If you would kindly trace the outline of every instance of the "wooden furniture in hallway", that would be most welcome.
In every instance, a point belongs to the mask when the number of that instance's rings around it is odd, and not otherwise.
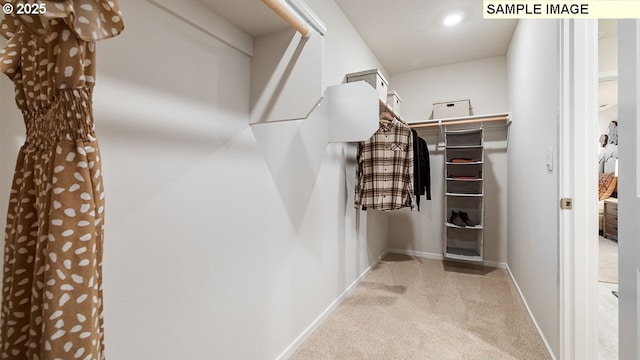
[[[618,232],[618,202],[617,198],[607,198],[604,203],[604,221],[603,236],[612,239],[617,240]]]

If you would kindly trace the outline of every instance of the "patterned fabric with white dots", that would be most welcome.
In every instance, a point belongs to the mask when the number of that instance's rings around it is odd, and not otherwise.
[[[26,130],[26,141],[19,153],[10,196],[5,238],[0,335],[0,359],[39,360],[71,359],[104,360],[104,349],[102,287],[102,258],[104,199],[99,148],[95,135],[92,111],[92,91],[95,80],[95,41],[118,35],[124,28],[117,1],[89,0],[39,0],[46,5],[47,12],[42,15],[8,15],[0,24],[0,35],[8,39],[6,47],[0,51],[0,71],[9,76],[15,85],[17,105],[23,114]],[[0,1],[1,5],[15,1]]]

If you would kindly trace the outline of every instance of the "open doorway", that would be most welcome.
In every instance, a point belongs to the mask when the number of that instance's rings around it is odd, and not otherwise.
[[[598,352],[598,280],[597,198],[594,193],[597,186],[597,152],[593,145],[597,137],[597,54],[596,21],[563,21],[561,23],[561,98],[560,135],[563,140],[560,144],[560,196],[573,195],[569,204],[581,204],[567,211],[560,211],[560,312],[562,359],[593,359]],[[618,227],[619,314],[618,319],[618,351],[620,359],[637,359],[640,353],[640,256],[640,242],[636,241],[640,228],[637,216],[640,211],[640,176],[639,157],[640,129],[638,125],[640,106],[640,19],[618,20],[618,78],[619,150]]]
[[[598,166],[599,233],[598,260],[598,360],[613,360],[618,359],[618,203],[617,195],[618,187],[618,80],[617,20],[598,20],[598,62],[599,80],[598,84],[599,102],[598,124],[597,128]]]

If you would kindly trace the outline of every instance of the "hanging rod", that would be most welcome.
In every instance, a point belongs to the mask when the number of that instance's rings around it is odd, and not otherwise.
[[[490,114],[486,115],[478,115],[462,117],[449,118],[428,120],[410,123],[409,126],[413,128],[432,127],[446,125],[454,125],[474,123],[479,123],[499,121],[505,121],[508,126],[510,122],[508,114]]]
[[[302,22],[298,18],[290,9],[284,6],[280,1],[276,0],[262,0],[262,2],[278,15],[304,37],[308,37],[310,33],[310,29]]]
[[[388,112],[394,117],[400,121],[406,124],[407,124],[405,120],[402,119],[400,115],[395,112],[388,104],[381,99],[379,99],[380,109],[381,112],[385,111]]]

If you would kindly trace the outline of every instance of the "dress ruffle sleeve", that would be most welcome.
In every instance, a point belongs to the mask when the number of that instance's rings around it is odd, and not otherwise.
[[[47,11],[40,15],[16,15],[14,10],[13,14],[5,17],[3,24],[16,17],[23,25],[34,33],[40,35],[45,35],[50,20],[57,19],[62,19],[75,34],[79,38],[86,41],[97,41],[117,36],[124,30],[123,18],[117,0],[39,0],[38,4],[43,4]],[[18,0],[4,0],[0,3],[11,3],[16,4]]]
[[[1,36],[7,39],[11,39],[16,34],[18,30],[20,25],[20,21],[13,16],[5,15],[4,14],[4,18],[0,22],[0,36]],[[4,4],[1,0],[0,5]]]
[[[20,64],[21,43],[16,35],[20,26],[20,22],[13,18],[9,17],[5,17],[0,23],[0,36],[9,39],[5,47],[0,49],[0,73],[4,73],[13,79],[16,74]]]

